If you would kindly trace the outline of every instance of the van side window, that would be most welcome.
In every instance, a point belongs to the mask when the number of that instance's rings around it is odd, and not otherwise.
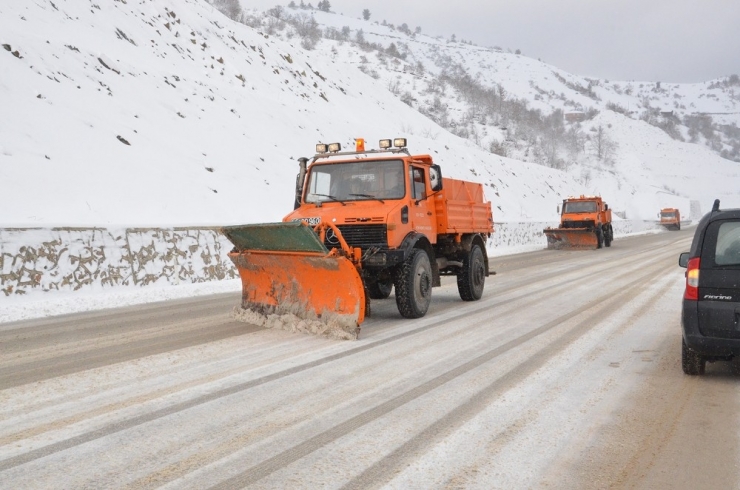
[[[410,179],[412,194],[413,199],[426,199],[426,183],[424,170],[422,168],[410,166]]]

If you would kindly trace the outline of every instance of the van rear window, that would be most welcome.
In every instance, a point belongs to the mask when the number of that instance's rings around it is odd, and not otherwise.
[[[740,265],[740,222],[736,221],[727,221],[720,224],[717,231],[717,238],[714,253],[714,262],[719,266]]]

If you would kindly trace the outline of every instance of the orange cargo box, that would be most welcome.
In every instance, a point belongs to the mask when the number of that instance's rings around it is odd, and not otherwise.
[[[491,204],[485,200],[482,184],[447,178],[443,178],[443,189],[435,197],[435,211],[437,218],[437,234],[460,233],[493,233],[493,222]]]

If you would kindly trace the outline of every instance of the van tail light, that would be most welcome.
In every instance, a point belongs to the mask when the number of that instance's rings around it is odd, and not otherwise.
[[[699,273],[700,263],[700,257],[690,258],[688,262],[686,274],[686,283],[684,299],[691,300],[698,300]]]

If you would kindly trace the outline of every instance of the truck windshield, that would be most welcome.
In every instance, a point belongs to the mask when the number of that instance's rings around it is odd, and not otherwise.
[[[574,213],[593,213],[597,211],[597,203],[594,201],[584,201],[582,202],[565,202],[564,207],[563,214]]]
[[[341,201],[401,199],[405,194],[403,160],[362,160],[355,162],[313,164],[309,169],[308,182],[306,189],[305,202],[312,203],[327,201]]]
[[[675,213],[673,212],[661,212],[661,217],[664,218],[673,218],[675,217]]]

